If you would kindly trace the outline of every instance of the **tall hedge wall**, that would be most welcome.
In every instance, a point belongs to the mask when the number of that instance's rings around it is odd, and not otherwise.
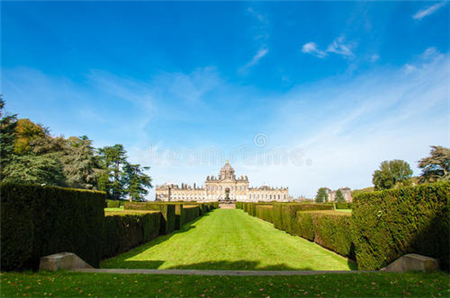
[[[256,217],[257,217],[266,221],[273,223],[273,215],[272,217],[273,212],[272,211],[273,207],[270,205],[258,205],[255,207],[256,211]]]
[[[200,216],[200,209],[198,206],[192,205],[185,205],[184,208],[185,215],[186,219],[186,223],[190,222],[194,220]]]
[[[2,270],[24,269],[29,268],[38,269],[40,257],[66,251],[73,252],[92,266],[99,267],[101,255],[101,243],[104,215],[105,193],[93,191],[33,185],[11,184],[1,184],[1,264]]]
[[[124,202],[124,210],[156,210],[160,211],[162,215],[161,220],[160,228],[160,232],[162,235],[169,234],[175,230],[176,221],[175,208],[177,204],[157,203],[146,203],[128,202]]]
[[[298,235],[349,258],[354,259],[354,245],[352,240],[351,225],[351,214],[349,213],[336,211],[301,211],[297,213]]]
[[[297,203],[277,203],[273,205],[273,219],[274,227],[278,229],[283,230],[293,235],[299,235],[299,228],[298,223],[296,218],[298,210],[299,211],[328,210],[333,210],[333,204],[319,204]]]
[[[160,231],[161,218],[162,216],[160,212],[155,211],[155,212],[143,214],[129,214],[109,216],[105,216],[105,221],[102,242],[102,248],[101,252],[103,258],[108,258],[129,250],[139,245],[147,242],[157,237]]]
[[[354,199],[352,219],[354,240],[356,248],[356,257],[359,268],[365,270],[372,270],[382,268],[406,253],[417,253],[439,259],[442,268],[449,271],[450,215],[449,201],[450,195],[450,182],[426,184],[413,187],[400,188],[400,189],[357,194]]]
[[[186,223],[186,215],[182,204],[176,204],[175,207],[175,229],[178,230]]]

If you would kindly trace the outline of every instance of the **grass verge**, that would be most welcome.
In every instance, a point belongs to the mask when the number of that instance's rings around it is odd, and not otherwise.
[[[269,276],[265,277],[245,276],[199,276],[119,274],[97,274],[62,272],[51,273],[43,272],[38,273],[26,272],[22,273],[1,273],[1,297],[140,297],[306,297],[310,296],[323,297],[449,297],[449,275],[445,273],[407,273],[403,274],[389,273],[371,273],[329,274],[309,276]]]

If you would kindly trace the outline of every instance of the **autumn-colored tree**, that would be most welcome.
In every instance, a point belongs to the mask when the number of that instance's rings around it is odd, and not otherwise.
[[[46,129],[42,125],[33,123],[33,122],[26,118],[27,119],[19,119],[17,122],[16,130],[15,153],[21,155],[28,154],[31,150],[30,142],[34,140],[39,138],[43,138],[46,134]]]

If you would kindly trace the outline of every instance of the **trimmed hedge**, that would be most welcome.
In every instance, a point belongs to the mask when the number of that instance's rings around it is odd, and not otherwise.
[[[237,202],[235,203],[236,209],[243,209],[243,202]]]
[[[191,205],[185,205],[183,208],[183,209],[185,213],[185,223],[191,222],[200,216],[200,210],[199,206]]]
[[[176,204],[175,207],[175,229],[178,230],[186,223],[186,215],[182,204]]]
[[[128,202],[124,202],[124,210],[156,210],[160,211],[162,215],[161,219],[160,230],[160,234],[164,235],[172,233],[175,229],[176,220],[175,209],[176,204],[158,203],[144,203]]]
[[[109,208],[119,208],[121,203],[121,201],[108,200],[106,201],[107,205],[106,207]]]
[[[111,257],[129,250],[137,246],[147,242],[157,237],[160,231],[161,218],[162,216],[160,212],[154,211],[156,212],[141,214],[130,214],[107,216],[105,217],[105,221],[103,234],[102,253],[103,258]]]
[[[297,213],[298,231],[300,236],[349,258],[354,259],[354,245],[352,241],[351,226],[351,214],[349,213],[334,211],[317,211],[301,212],[301,211]]]
[[[273,208],[271,205],[258,205],[255,207],[256,211],[256,217],[262,219],[271,223],[273,223],[273,218],[272,214]]]
[[[353,236],[356,248],[356,258],[359,268],[363,270],[373,270],[382,268],[406,253],[415,253],[438,258],[442,269],[449,270],[450,216],[449,200],[450,196],[450,182],[440,182],[442,183],[425,184],[413,187],[407,187],[398,189],[365,193],[361,193],[355,196],[352,216]]]
[[[296,218],[298,210],[299,211],[328,210],[333,210],[333,204],[319,204],[297,203],[277,203],[273,205],[273,219],[274,227],[278,229],[283,230],[293,235],[299,235],[299,226]]]
[[[352,209],[352,203],[335,203],[336,210],[337,209]]]
[[[101,256],[102,238],[104,215],[105,193],[94,191],[35,185],[15,184],[1,184],[1,264],[2,270],[24,269],[38,269],[40,257],[66,251],[74,253],[91,265],[95,267],[99,266]]]

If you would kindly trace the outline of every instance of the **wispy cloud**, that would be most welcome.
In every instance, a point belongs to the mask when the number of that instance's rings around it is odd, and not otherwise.
[[[334,53],[339,55],[348,56],[353,56],[353,53],[351,49],[352,47],[352,45],[344,43],[345,39],[343,36],[337,38],[328,46],[327,51],[328,52]]]
[[[320,50],[318,45],[314,42],[309,42],[303,45],[301,50],[303,53],[310,54],[319,58],[324,58],[329,54],[327,53],[332,53],[340,55],[349,58],[354,56],[352,49],[354,45],[350,43],[345,43],[345,36],[340,36],[333,41],[327,48],[326,51]]]
[[[447,4],[447,1],[442,1],[444,2],[437,3],[434,5],[424,8],[420,10],[412,16],[413,19],[420,20],[427,16],[431,15],[439,9]]]
[[[255,55],[250,62],[249,62],[239,70],[241,73],[245,73],[246,72],[252,67],[258,64],[259,61],[268,54],[269,50],[266,48],[262,48],[258,50],[258,51]]]
[[[268,27],[269,27],[269,23],[266,16],[251,7],[246,10],[256,21],[257,25],[256,26],[256,30],[257,34],[254,38],[260,46],[257,52],[248,63],[243,66],[237,71],[241,74],[246,74],[253,66],[257,65],[259,61],[269,53],[269,50],[267,46],[267,42],[269,38]]]
[[[248,173],[256,185],[269,177],[273,177],[271,183],[290,186],[290,193],[297,195],[302,194],[313,197],[318,188],[325,186],[335,189],[341,187],[360,188],[370,186],[373,172],[383,160],[398,159],[407,160],[418,175],[417,161],[427,155],[430,145],[438,145],[449,146],[448,111],[448,99],[450,95],[450,86],[448,80],[450,73],[450,57],[429,49],[403,67],[379,69],[346,79],[334,78],[304,87],[295,88],[280,98],[286,103],[273,113],[272,130],[266,133],[271,139],[271,143],[282,144],[287,151],[297,148],[304,149],[304,158],[312,161],[311,165],[297,166],[293,165],[281,166],[273,164],[262,166],[240,164],[234,168]],[[413,68],[411,72],[404,74],[405,67]],[[433,58],[423,59],[424,55],[428,58],[433,51]]]
[[[302,46],[302,50],[300,50],[304,53],[311,54],[319,58],[324,58],[327,54],[327,53],[323,51],[318,49],[317,44],[314,42],[308,42]]]

